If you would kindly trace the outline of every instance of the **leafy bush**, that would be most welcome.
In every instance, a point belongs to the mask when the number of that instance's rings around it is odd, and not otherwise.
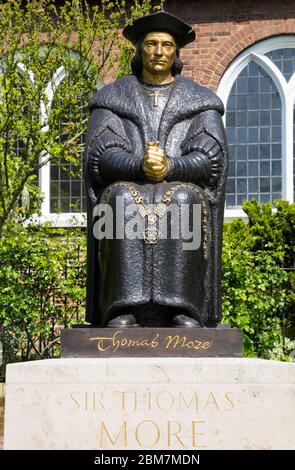
[[[291,351],[295,350],[294,333],[294,288],[295,280],[293,272],[287,271],[281,268],[290,268],[294,265],[295,253],[294,241],[295,231],[295,204],[290,204],[285,201],[276,201],[275,205],[276,211],[272,210],[271,204],[260,204],[255,200],[244,203],[243,207],[250,220],[246,223],[238,219],[225,224],[224,230],[223,253],[223,321],[232,325],[243,329],[245,353],[248,356],[256,356],[268,359],[287,359]]]
[[[86,0],[66,0],[62,3],[51,0],[32,0],[28,2],[21,0],[10,0],[0,3],[0,86],[1,90],[0,115],[0,234],[7,221],[16,220],[23,221],[39,211],[41,195],[37,183],[39,170],[50,161],[61,166],[67,172],[67,164],[72,164],[73,176],[79,177],[83,146],[81,140],[87,126],[87,105],[94,92],[110,75],[119,76],[130,70],[130,56],[135,52],[122,37],[121,32],[122,24],[127,23],[148,12],[151,6],[150,0],[133,0],[126,5],[124,0],[101,0],[97,5]]]
[[[2,339],[4,348],[5,363],[10,362],[51,357],[59,354],[58,341],[61,327],[66,326],[79,322],[84,319],[86,260],[86,251],[85,235],[79,230],[52,229],[48,227],[23,228],[22,226],[10,224],[6,231],[5,236],[0,241],[0,321],[3,325]]]

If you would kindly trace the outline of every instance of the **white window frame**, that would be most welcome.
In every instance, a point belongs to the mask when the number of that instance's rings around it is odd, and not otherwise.
[[[280,36],[265,40],[248,48],[235,59],[230,65],[224,74],[220,82],[217,93],[224,103],[226,108],[227,101],[234,83],[241,71],[252,61],[259,65],[268,74],[275,84],[278,90],[281,99],[282,107],[282,198],[292,203],[293,201],[293,113],[295,98],[295,71],[288,83],[282,73],[270,59],[263,54],[279,49],[290,48],[295,48],[295,35],[293,36]],[[246,215],[242,208],[230,209],[225,208],[225,218],[245,217]],[[224,124],[226,127],[226,112],[224,118]]]
[[[55,227],[63,227],[86,226],[86,213],[81,212],[55,213],[50,212],[50,161],[47,154],[45,152],[41,157],[41,161],[49,160],[39,169],[39,185],[43,200],[41,207],[41,217],[37,217],[34,219],[40,223],[50,222]],[[44,102],[40,102],[40,109],[41,123],[42,121],[44,131],[48,131],[48,114],[52,107],[54,100],[54,92],[60,85],[68,73],[63,66],[60,66],[53,77],[53,79],[47,86],[45,90],[45,94],[48,100],[48,104],[46,106]]]
[[[34,215],[30,218],[30,222],[41,223],[51,222],[54,227],[63,227],[86,226],[87,214],[84,212],[54,213],[50,213],[50,160],[48,155],[45,151],[40,157],[40,163],[45,163],[39,170],[39,188],[43,199],[41,205],[41,216]],[[44,132],[49,130],[48,121],[48,115],[52,107],[54,100],[54,95],[55,91],[60,85],[68,73],[62,65],[57,70],[53,77],[52,81],[48,84],[45,90],[45,94],[48,101],[46,105],[43,100],[40,103],[40,121]],[[33,72],[22,61],[17,64],[17,71],[23,76],[27,74],[33,87],[35,82]],[[76,54],[71,51],[72,55]]]

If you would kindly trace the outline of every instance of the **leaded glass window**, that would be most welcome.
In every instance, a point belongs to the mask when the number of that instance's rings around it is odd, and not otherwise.
[[[81,212],[86,212],[86,204],[84,190],[84,186],[81,175],[81,166],[76,165],[63,161],[58,164],[54,163],[50,163],[50,212],[55,213],[64,212],[68,213]]]
[[[57,161],[52,160],[50,163],[50,213],[77,213],[86,212],[86,199],[84,189],[84,183],[82,177],[82,157],[85,140],[85,133],[82,133],[75,139],[80,148],[78,158],[75,156],[76,163],[64,159]],[[67,112],[67,116],[63,117],[60,122],[60,126],[58,141],[70,149],[70,145],[66,145],[69,137],[68,128],[71,130],[72,126],[66,125],[81,121],[85,121],[87,117],[87,109],[84,100],[81,100],[78,109],[74,115],[72,112]]]
[[[293,74],[295,70],[295,48],[287,48],[283,49],[280,49],[272,51],[266,54],[265,55],[272,60],[272,61],[278,68],[282,73],[287,81],[289,81]]]
[[[261,202],[272,202],[276,199],[281,198],[293,203],[295,195],[295,89],[295,35],[290,35],[278,36],[261,41],[245,50],[230,64],[223,76],[219,85],[218,94],[225,103],[226,111],[226,126],[228,135],[229,151],[229,176],[228,180],[225,217],[243,216],[242,207],[243,201],[254,197]]]
[[[227,185],[227,208],[240,206],[244,200],[254,198],[261,202],[271,201],[282,197],[282,138],[281,101],[278,91],[273,81],[263,69],[254,62],[250,62],[241,72],[237,78],[231,90],[227,104],[226,123],[229,148],[229,169]]]

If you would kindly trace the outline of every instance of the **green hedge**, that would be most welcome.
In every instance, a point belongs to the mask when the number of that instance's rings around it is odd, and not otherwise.
[[[225,224],[223,244],[223,322],[243,329],[245,355],[271,359],[289,360],[289,355],[295,350],[294,333],[295,320],[294,315],[295,295],[294,297],[295,273],[281,268],[291,269],[294,265],[295,253],[294,241],[295,233],[295,204],[289,204],[285,201],[276,201],[274,211],[271,204],[258,204],[256,200],[252,200],[243,204],[244,211],[248,214],[248,223],[238,220]]]
[[[21,360],[27,360],[50,357],[59,355],[58,341],[60,328],[83,321],[85,312],[86,240],[84,230],[54,229],[50,227],[25,227],[10,224],[0,241],[0,321],[3,325],[2,339],[6,363]],[[244,329],[244,339],[245,355],[273,359],[288,360],[291,353],[295,350],[294,319],[294,273],[281,269],[294,266],[295,204],[290,205],[284,201],[277,201],[275,213],[270,204],[259,205],[255,200],[244,204],[244,208],[249,218],[248,222],[237,220],[225,224],[223,244],[223,322]]]
[[[58,340],[61,327],[70,325],[81,321],[84,317],[86,264],[86,248],[85,235],[81,230],[55,229],[48,227],[24,228],[18,225],[11,224],[6,230],[5,235],[0,241],[0,321],[3,325],[2,339],[4,348],[5,363],[19,360],[40,359],[59,355],[59,347]]]

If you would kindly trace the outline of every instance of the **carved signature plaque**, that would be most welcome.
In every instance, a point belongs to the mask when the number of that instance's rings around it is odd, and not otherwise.
[[[242,357],[242,333],[240,329],[233,329],[193,328],[187,329],[165,328],[131,328],[127,329],[95,328],[75,328],[62,330],[61,341],[62,357],[184,357]]]

